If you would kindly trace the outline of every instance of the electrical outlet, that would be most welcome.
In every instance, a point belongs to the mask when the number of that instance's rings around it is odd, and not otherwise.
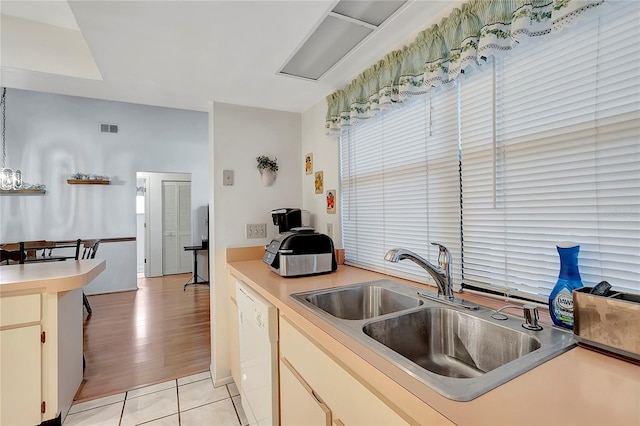
[[[329,237],[333,239],[333,223],[327,223],[327,234]]]
[[[247,239],[260,238],[266,238],[266,226],[265,222],[260,224],[246,224],[245,229],[245,236]]]

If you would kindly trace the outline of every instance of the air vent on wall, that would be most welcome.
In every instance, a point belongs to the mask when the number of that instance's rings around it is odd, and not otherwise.
[[[118,133],[118,125],[112,124],[107,124],[101,123],[100,126],[100,132],[105,133]]]
[[[369,0],[363,1],[341,0],[336,5],[324,18],[287,61],[277,74],[317,81],[336,65],[350,52],[374,32],[406,3],[406,0]]]

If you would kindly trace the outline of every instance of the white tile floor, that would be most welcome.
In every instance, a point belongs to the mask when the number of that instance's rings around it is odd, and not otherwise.
[[[248,423],[241,406],[239,392],[234,384],[214,387],[209,371],[103,398],[73,405],[63,424],[65,426],[96,426],[100,425],[111,426],[133,426],[137,425],[154,426],[208,426],[212,425],[235,426],[246,426]]]

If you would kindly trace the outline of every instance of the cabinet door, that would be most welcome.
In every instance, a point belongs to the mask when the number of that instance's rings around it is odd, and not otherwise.
[[[0,331],[0,393],[0,425],[35,425],[41,423],[41,359],[40,324]]]
[[[331,426],[331,411],[315,394],[311,388],[284,357],[280,359],[280,397],[281,405],[280,409],[282,426]]]
[[[348,425],[361,425],[396,426],[409,424],[405,420],[382,400],[375,395],[357,379],[344,369],[302,334],[286,318],[281,318],[280,325],[280,346],[281,356],[286,358],[309,386],[321,395],[324,401],[330,408],[334,423]]]

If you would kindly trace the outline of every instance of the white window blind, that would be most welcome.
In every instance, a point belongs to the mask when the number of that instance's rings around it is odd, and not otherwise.
[[[411,261],[402,261],[396,264],[384,261],[386,250],[399,247],[411,250],[437,265],[438,249],[429,244],[436,241],[446,246],[452,252],[454,281],[459,285],[461,281],[460,202],[457,108],[457,89],[452,87],[440,92],[431,99],[421,98],[402,108],[390,111],[351,129],[341,137],[341,170],[342,232],[346,264],[425,282],[432,282],[431,277]]]
[[[503,291],[508,294],[519,294],[545,301],[558,276],[559,262],[554,243],[569,240],[580,244],[579,266],[584,284],[592,286],[605,279],[617,287],[640,290],[640,54],[639,7],[636,2],[614,2],[594,20],[569,29],[536,45],[517,49],[507,58],[496,60],[493,71],[474,74],[461,84],[460,120],[462,163],[464,283]]]
[[[519,47],[509,57],[486,63],[483,69],[467,77],[458,84],[350,129],[341,139],[341,167],[343,243],[348,264],[421,281],[430,281],[425,272],[407,260],[394,265],[383,260],[386,250],[396,247],[408,248],[436,264],[437,250],[428,243],[435,240],[447,246],[453,254],[454,283],[545,301],[560,272],[555,243],[568,240],[580,243],[579,265],[584,285],[592,286],[605,279],[619,289],[640,290],[640,25],[640,4],[636,2],[608,2],[595,19],[567,29],[534,45]]]

